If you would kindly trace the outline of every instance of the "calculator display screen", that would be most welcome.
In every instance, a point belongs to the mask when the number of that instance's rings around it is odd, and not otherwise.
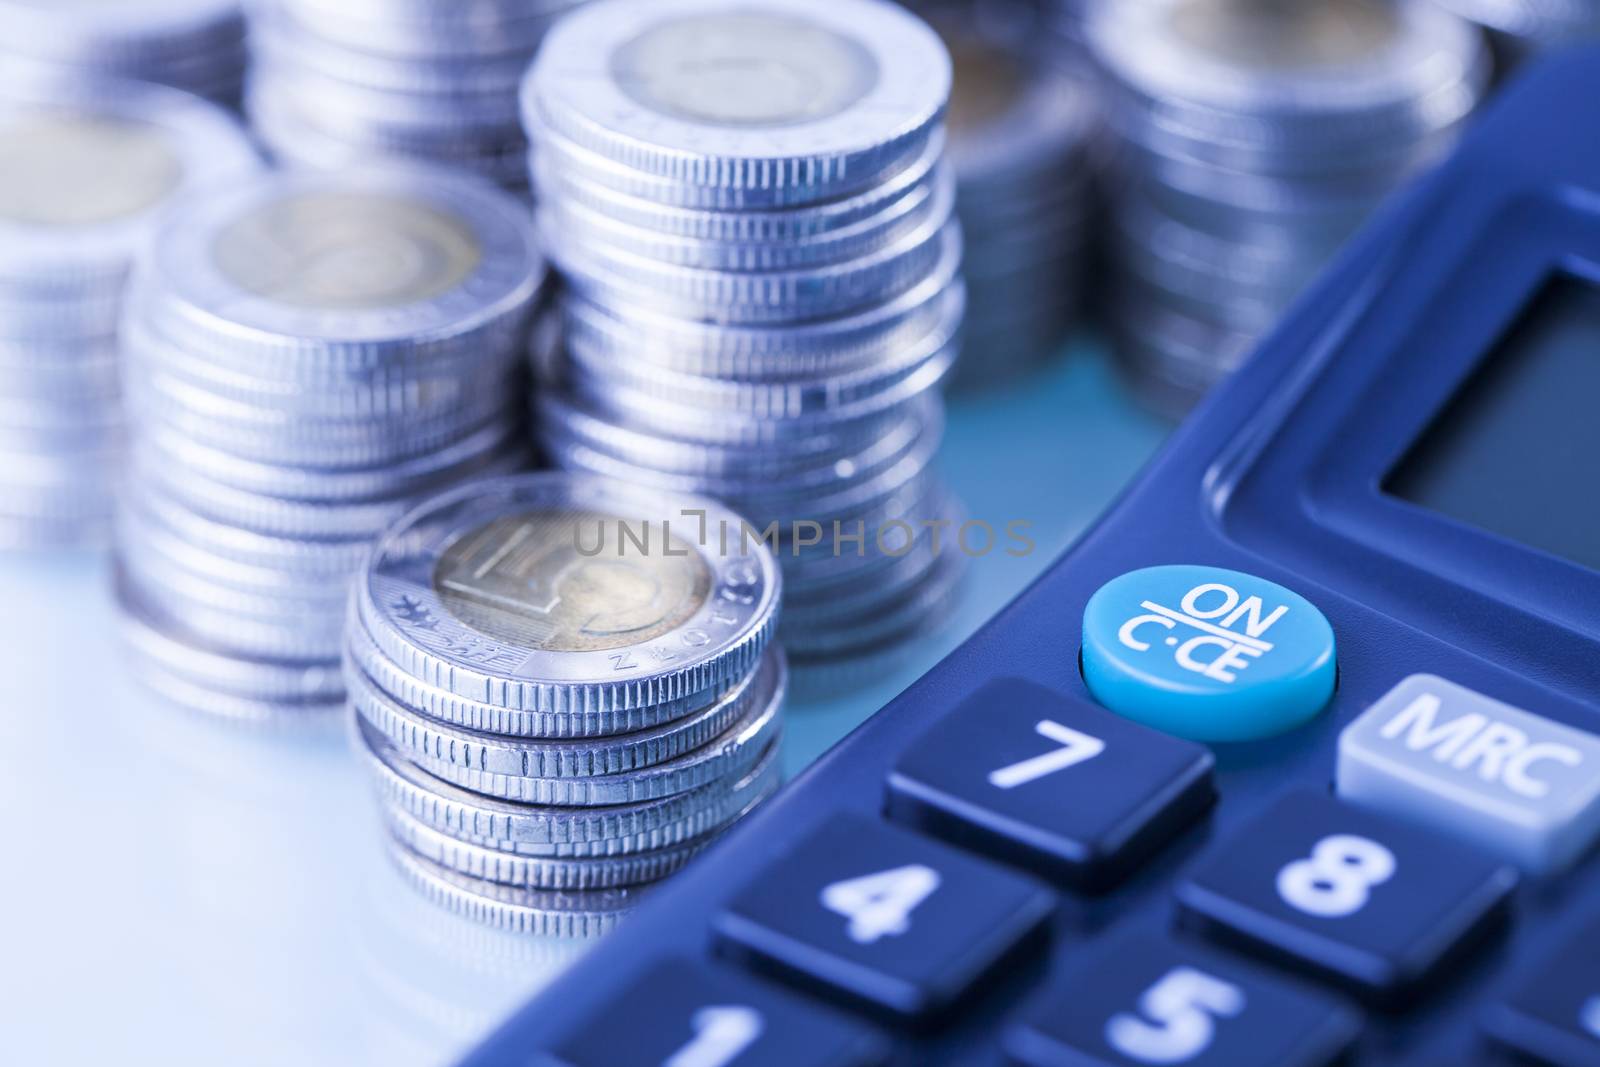
[[[1600,287],[1564,278],[1546,289],[1516,326],[1473,375],[1389,477],[1386,489],[1396,496],[1521,543],[1600,571]]]

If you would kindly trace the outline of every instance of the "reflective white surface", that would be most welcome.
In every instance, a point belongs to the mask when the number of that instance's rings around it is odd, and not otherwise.
[[[439,911],[412,893],[387,864],[368,785],[345,747],[342,722],[292,735],[211,722],[164,706],[134,687],[122,665],[103,561],[96,556],[0,557],[0,827],[6,846],[0,891],[0,1057],[14,1064],[315,1065],[422,1067],[450,1063],[581,950],[581,946],[497,934]],[[1160,440],[1164,426],[1133,411],[1098,358],[1077,353],[1070,361],[1000,393],[955,401],[943,467],[973,516],[1000,527],[1014,518],[1029,521],[1039,549],[1020,560],[998,552],[975,563],[960,617],[850,697],[793,702],[784,761],[792,774],[889,699],[1022,588],[1096,515]],[[1077,638],[1063,634],[1064,655]]]

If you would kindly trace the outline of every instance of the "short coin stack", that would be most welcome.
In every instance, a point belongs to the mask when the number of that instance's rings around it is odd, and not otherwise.
[[[0,105],[0,543],[11,548],[101,544],[109,537],[113,478],[123,447],[117,327],[126,281],[137,251],[155,229],[159,215],[176,199],[223,178],[247,173],[260,165],[242,130],[219,109],[190,95],[155,86],[127,86],[114,95],[63,91],[36,102]]]
[[[80,0],[0,0],[0,93],[28,84],[76,83],[88,79],[127,79],[167,84],[228,104],[237,103],[246,66],[245,23],[240,0],[123,0],[91,2]]]
[[[370,759],[402,872],[426,894],[456,910],[501,927],[561,937],[602,933],[633,907],[643,885],[673,872],[779,784],[776,752],[786,680],[783,658],[771,642],[781,590],[775,560],[761,544],[721,546],[715,531],[740,520],[711,501],[672,498],[591,476],[541,472],[480,482],[429,499],[382,534],[354,591],[348,623],[347,669],[359,749]]]
[[[1483,93],[1490,63],[1476,29],[1425,0],[1320,0],[1316,3],[1251,3],[1240,0],[1153,0],[1097,6],[1088,26],[1089,47],[1108,75],[1108,119],[1119,144],[1112,189],[1117,200],[1110,248],[1117,267],[1111,317],[1121,355],[1137,387],[1158,407],[1179,413],[1242,359],[1331,255],[1391,190],[1447,150]]]
[[[962,358],[955,377],[958,387],[996,385],[1032,368],[1057,351],[1078,316],[1092,242],[1091,144],[1097,113],[1089,82],[1072,70],[1057,43],[1039,35],[1037,19],[1020,0],[991,6],[935,0],[918,5],[950,47],[956,73],[949,115],[949,156],[958,180],[958,212],[966,242],[963,269],[968,295]]]
[[[785,570],[785,647],[796,662],[873,652],[937,620],[954,595],[963,557],[933,544],[954,517],[932,467],[943,425],[939,386],[955,360],[965,304],[952,176],[941,158],[951,64],[937,36],[912,14],[876,0],[603,0],[571,14],[552,31],[525,84],[523,97],[542,232],[565,281],[561,343],[542,353],[537,422],[548,456],[556,465],[723,500],[779,548]]]
[[[345,175],[273,174],[198,198],[167,223],[136,277],[124,326],[131,436],[131,481],[117,516],[118,591],[140,675],[171,699],[222,715],[269,720],[337,707],[344,696],[339,667],[347,588],[372,537],[409,503],[469,477],[519,469],[528,459],[517,395],[523,388],[519,354],[544,272],[527,213],[513,197],[474,179],[430,172],[392,171]]]
[[[1600,38],[1600,0],[1437,0],[1443,6],[1489,30],[1504,62],[1509,66],[1542,49],[1576,41]]]
[[[377,156],[433,162],[468,169],[510,188],[526,186],[526,145],[518,117],[517,90],[521,78],[551,22],[583,0],[260,0],[252,14],[253,63],[247,108],[258,133],[281,161],[332,169]]]

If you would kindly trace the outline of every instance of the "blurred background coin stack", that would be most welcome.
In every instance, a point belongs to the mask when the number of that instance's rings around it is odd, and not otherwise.
[[[1111,183],[1116,200],[1109,243],[1115,266],[1109,318],[1126,371],[1151,404],[1177,415],[1246,355],[1316,272],[1388,193],[1447,151],[1483,94],[1490,64],[1476,29],[1425,0],[1317,0],[1152,0],[1096,6],[1087,29],[1090,50],[1107,75],[1107,120],[1118,141]]]
[[[28,548],[103,545],[110,533],[113,487],[124,444],[117,331],[125,286],[134,257],[168,204],[217,180],[248,173],[260,164],[243,132],[223,111],[190,95],[157,86],[128,85],[115,95],[54,90],[45,101],[0,103],[0,546]]]
[[[509,189],[526,187],[526,144],[518,117],[517,94],[520,80],[550,23],[581,0],[259,0],[252,10],[252,70],[246,108],[259,135],[280,162],[332,169],[378,157],[425,161],[469,169]]]
[[[233,107],[239,100],[246,63],[245,20],[239,0],[0,0],[0,96],[20,88],[83,83],[87,80],[128,79],[171,85]]]
[[[641,886],[669,875],[776,788],[786,669],[772,638],[780,596],[780,576],[771,553],[759,544],[720,543],[716,530],[741,520],[710,500],[668,497],[589,475],[543,472],[479,482],[432,498],[404,516],[380,537],[353,593],[347,628],[347,671],[360,748],[370,759],[400,869],[426,896],[491,925],[535,934],[578,937],[602,933],[636,905]]]
[[[525,387],[519,356],[545,271],[525,209],[509,195],[469,177],[422,171],[379,171],[333,177],[306,172],[273,174],[195,199],[166,223],[135,277],[124,320],[132,469],[117,516],[118,592],[136,670],[153,687],[176,702],[232,717],[272,720],[337,707],[344,696],[339,667],[347,590],[372,537],[410,502],[473,476],[519,469],[528,459],[518,395]]]
[[[1091,145],[1098,115],[1091,85],[1075,56],[1042,31],[1037,5],[1026,0],[982,4],[973,0],[926,0],[908,5],[928,19],[947,44],[954,64],[954,83],[947,121],[948,158],[956,173],[958,214],[965,242],[963,271],[968,297],[962,357],[953,381],[958,389],[1001,385],[1060,351],[1081,310],[1086,267],[1093,241]]]
[[[1482,26],[1489,32],[1502,68],[1506,71],[1543,49],[1600,37],[1600,0],[1437,0],[1446,8]]]
[[[554,465],[722,500],[775,540],[786,582],[784,646],[797,664],[875,652],[942,619],[957,590],[963,556],[953,549],[956,508],[940,486],[933,464],[942,431],[941,385],[956,357],[965,305],[953,177],[941,154],[951,64],[938,37],[911,13],[875,0],[602,0],[571,14],[552,31],[524,86],[523,101],[542,235],[564,282],[559,342],[539,348],[538,433]]]

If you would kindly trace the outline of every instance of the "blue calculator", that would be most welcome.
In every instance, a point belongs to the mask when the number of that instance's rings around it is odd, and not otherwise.
[[[1208,400],[1100,524],[1010,607],[727,838],[470,1057],[469,1067],[1146,1067],[1600,1065],[1600,52],[1553,60],[1502,98],[1452,161],[1384,212],[1249,364]]]

